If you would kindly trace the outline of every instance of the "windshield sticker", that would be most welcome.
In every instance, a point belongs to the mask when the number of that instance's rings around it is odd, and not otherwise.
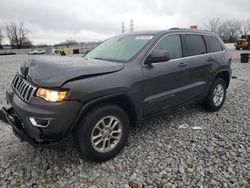
[[[134,39],[137,40],[150,40],[154,37],[152,36],[138,36]]]

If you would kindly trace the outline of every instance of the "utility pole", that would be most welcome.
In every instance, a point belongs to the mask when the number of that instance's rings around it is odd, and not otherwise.
[[[125,32],[125,23],[123,21],[121,24],[121,29],[123,35]]]
[[[134,23],[132,18],[130,21],[130,32],[133,32],[134,30]]]

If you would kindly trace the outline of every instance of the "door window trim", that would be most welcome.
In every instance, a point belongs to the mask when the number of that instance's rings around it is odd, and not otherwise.
[[[183,57],[192,57],[202,55],[208,54],[207,46],[206,42],[204,38],[204,35],[196,33],[197,34],[189,33],[184,33],[186,34],[181,34],[181,38],[183,43],[183,53],[184,53],[184,36],[187,35],[195,35],[201,37],[205,47],[205,53],[203,53],[195,55],[184,56],[184,54],[183,55]]]
[[[153,48],[151,51],[152,51],[156,48],[159,43],[167,37],[177,35],[175,36],[179,36],[180,43],[181,47],[181,57],[177,58],[171,59],[168,61],[178,59],[184,57],[183,54],[183,44],[182,40],[181,35],[177,33],[178,34],[172,33],[172,34],[166,35],[163,37],[158,41],[157,42],[157,43]]]
[[[202,39],[204,35],[207,36],[211,36],[215,37],[215,36],[207,34],[191,33],[193,32],[188,33],[184,32],[179,32],[181,33],[170,33],[162,35],[152,46],[148,51],[143,59],[142,64],[143,62],[143,66],[148,66],[146,65],[145,65],[145,61],[149,54],[152,52],[155,47],[164,37],[174,35],[179,35],[181,38],[181,35],[188,34],[198,35],[202,36]],[[209,53],[202,54],[196,55],[185,57],[178,58],[169,60],[168,62],[170,62],[182,59],[182,60],[191,58],[196,57],[207,55],[213,55],[221,53],[226,52],[226,49],[221,45],[223,49],[222,51]],[[183,50],[183,44],[181,41],[182,48]],[[219,42],[219,43],[221,42],[217,39]],[[157,64],[156,62],[155,64]],[[206,43],[205,44],[206,46]]]

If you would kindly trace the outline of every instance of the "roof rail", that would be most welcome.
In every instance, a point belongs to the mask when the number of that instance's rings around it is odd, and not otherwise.
[[[185,28],[173,27],[175,28],[171,28],[168,30],[190,30],[190,28]]]
[[[178,27],[174,27],[172,28],[168,29],[170,30],[176,30],[181,28]]]

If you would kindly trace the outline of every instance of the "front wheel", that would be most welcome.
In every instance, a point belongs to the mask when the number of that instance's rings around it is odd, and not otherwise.
[[[122,150],[126,143],[128,138],[129,132],[129,120],[127,115],[124,110],[117,106],[113,105],[107,105],[103,106],[98,106],[94,109],[86,114],[78,126],[75,131],[76,139],[80,153],[90,161],[101,162],[106,161],[112,158],[118,154]]]
[[[226,88],[227,88],[224,80],[220,78],[217,78],[212,85],[212,86],[210,90],[208,95],[204,101],[203,105],[202,106],[207,110],[212,112],[220,110],[220,109],[223,105],[226,97]]]

